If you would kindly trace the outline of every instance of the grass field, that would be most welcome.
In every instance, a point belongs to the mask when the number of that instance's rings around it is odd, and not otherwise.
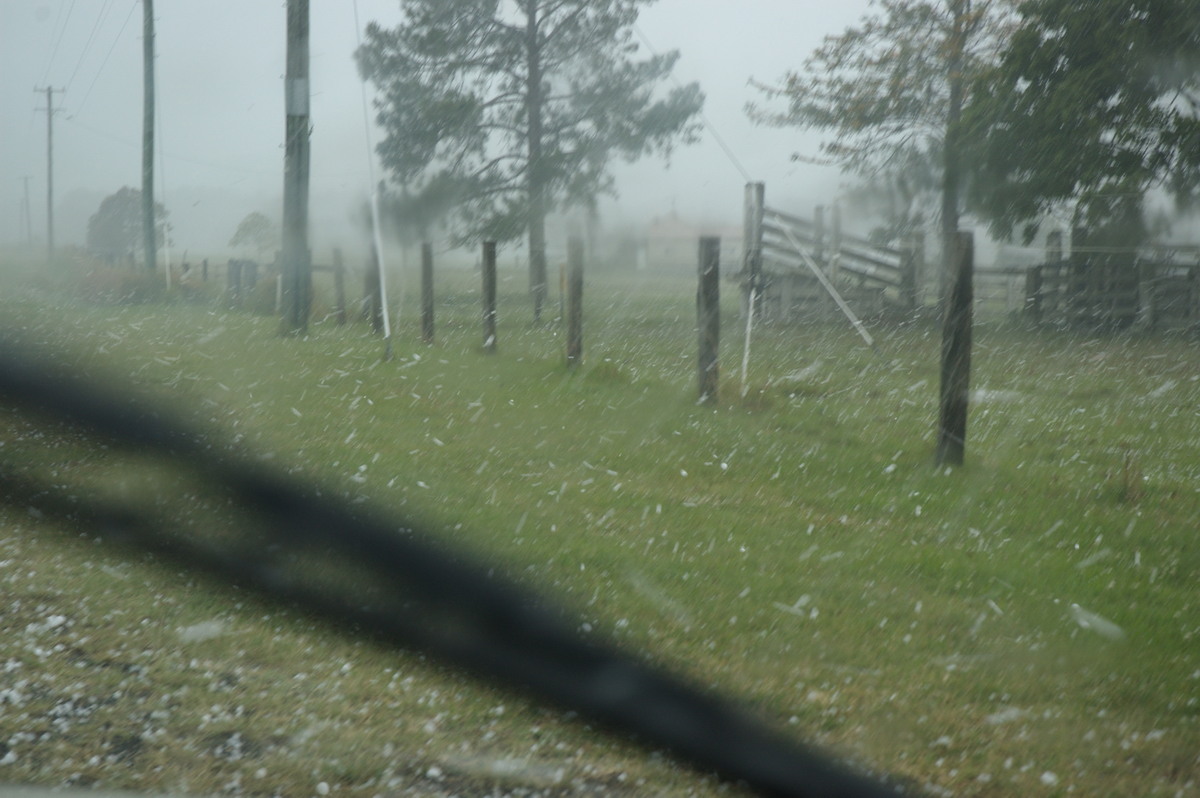
[[[573,373],[563,366],[562,327],[530,325],[522,274],[502,273],[498,355],[481,353],[477,277],[462,271],[439,276],[437,344],[422,346],[409,288],[389,363],[363,325],[315,324],[306,340],[281,339],[275,319],[180,301],[131,306],[94,304],[42,284],[1,277],[0,326],[58,351],[69,364],[169,402],[180,414],[298,477],[393,511],[435,520],[447,537],[570,605],[583,628],[745,701],[783,730],[856,760],[952,795],[1200,796],[1200,544],[1200,354],[1189,338],[1082,337],[985,318],[977,326],[967,466],[950,472],[932,468],[939,334],[927,323],[874,325],[879,355],[842,324],[758,330],[744,393],[738,375],[743,339],[728,285],[722,347],[722,401],[716,409],[695,404],[694,283],[687,279],[590,276],[585,295],[585,364]],[[573,720],[404,654],[355,641],[166,568],[64,535],[11,506],[0,517],[0,782],[65,783],[241,795],[546,794],[711,795],[726,788]],[[6,413],[0,459],[69,484],[98,485],[113,456]]]

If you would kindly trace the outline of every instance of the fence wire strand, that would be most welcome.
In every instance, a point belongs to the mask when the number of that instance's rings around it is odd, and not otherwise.
[[[233,454],[145,402],[50,366],[47,358],[18,355],[15,345],[0,346],[0,403],[49,424],[64,424],[88,442],[151,460],[190,481],[193,492],[213,496],[212,506],[232,507],[233,528],[217,523],[184,528],[151,506],[93,496],[0,461],[3,504],[32,511],[61,526],[156,555],[160,559],[258,593],[272,601],[388,644],[420,650],[478,675],[527,692],[653,746],[664,748],[691,766],[746,785],[761,795],[861,798],[913,793],[856,771],[775,732],[743,710],[606,643],[581,635],[563,614],[469,556],[440,546],[422,525],[376,513],[272,473],[247,458]]]

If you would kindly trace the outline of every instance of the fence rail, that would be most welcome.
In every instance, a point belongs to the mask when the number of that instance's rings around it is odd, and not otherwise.
[[[1076,253],[1073,257],[1031,267],[1028,273],[1025,304],[1027,315],[1036,323],[1091,329],[1121,329],[1133,327],[1148,329],[1190,329],[1200,324],[1200,266],[1109,258],[1090,257]]]
[[[854,303],[874,311],[890,305],[914,309],[919,301],[920,270],[923,264],[923,241],[917,240],[904,249],[883,246],[843,231],[838,209],[834,206],[830,225],[826,226],[824,208],[819,207],[811,220],[765,206],[763,183],[747,185],[744,228],[743,287],[746,295],[754,294],[765,319],[786,320],[835,307],[837,303],[830,294],[833,290],[851,297]],[[813,268],[821,270],[820,278],[812,272]]]

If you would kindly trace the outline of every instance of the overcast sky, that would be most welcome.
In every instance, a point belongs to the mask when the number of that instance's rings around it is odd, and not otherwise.
[[[82,243],[86,221],[103,197],[125,185],[140,187],[142,45],[140,0],[0,0],[0,242],[24,241],[24,175],[28,180],[34,236],[44,240],[46,212],[46,122],[45,99],[34,87],[66,88],[54,98],[56,240]],[[222,249],[240,219],[253,210],[281,216],[285,0],[161,0],[156,4],[159,129],[156,192],[169,209],[178,248],[204,253]],[[767,182],[768,201],[807,213],[811,205],[837,191],[837,173],[790,162],[793,151],[816,154],[817,137],[797,131],[756,127],[747,120],[743,106],[759,94],[746,83],[751,77],[770,82],[800,63],[825,35],[842,31],[869,10],[867,0],[661,0],[644,11],[638,27],[656,51],[679,49],[678,80],[699,82],[707,96],[705,114],[750,176]],[[356,46],[355,8],[352,0],[311,0],[312,146],[312,215],[314,248],[349,243],[351,210],[365,196],[369,182],[361,89],[351,55]],[[649,219],[673,211],[698,222],[738,222],[744,177],[710,134],[702,143],[676,152],[669,165],[657,160],[617,167],[619,200],[602,207],[605,221]],[[400,19],[400,0],[358,0],[359,21],[395,25]]]

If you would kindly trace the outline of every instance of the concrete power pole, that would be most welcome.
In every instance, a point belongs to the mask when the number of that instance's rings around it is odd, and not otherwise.
[[[56,111],[53,105],[53,94],[66,92],[64,88],[55,89],[50,86],[35,88],[35,92],[45,92],[46,98],[47,130],[47,263],[52,263],[54,255],[54,224],[53,201],[53,117]]]
[[[141,192],[144,257],[147,269],[154,270],[156,263],[156,226],[153,184],[154,174],[154,150],[155,134],[154,37],[153,0],[142,0],[144,11],[143,25],[144,29],[143,67],[144,73],[142,168],[142,187]]]
[[[311,261],[308,245],[308,214],[310,153],[309,78],[309,0],[287,0],[287,36],[285,94],[285,142],[282,270],[284,307],[283,330],[285,334],[301,335],[307,331],[311,290]]]

